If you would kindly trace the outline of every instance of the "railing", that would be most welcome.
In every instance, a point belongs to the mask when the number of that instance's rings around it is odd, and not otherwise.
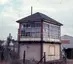
[[[44,55],[37,64],[39,64],[43,62],[44,60],[44,64],[45,64],[46,60],[46,55],[44,51]]]

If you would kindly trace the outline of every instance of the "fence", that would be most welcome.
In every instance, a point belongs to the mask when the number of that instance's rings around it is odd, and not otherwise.
[[[46,62],[46,56],[45,51],[43,57],[37,62],[36,60],[35,63],[34,63],[30,60],[25,60],[25,52],[24,50],[23,62],[23,64],[65,64],[67,63],[66,58],[63,58],[59,60],[55,60]]]
[[[55,60],[46,62],[46,55],[44,51],[44,56],[37,62],[33,63],[28,60],[25,60],[25,52],[24,50],[24,55],[23,64],[29,64],[25,62],[29,62],[31,64],[66,64],[66,60],[67,59],[63,58],[59,60]]]

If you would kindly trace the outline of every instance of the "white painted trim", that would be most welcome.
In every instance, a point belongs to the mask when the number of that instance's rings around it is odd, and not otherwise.
[[[41,38],[20,38],[20,41],[41,41]],[[52,42],[50,41],[57,42],[62,42],[58,39],[54,39],[50,38],[43,38],[43,41],[48,41]]]
[[[50,41],[57,42],[62,42],[58,39],[54,39],[50,38],[43,38],[44,41],[48,41],[52,42]]]
[[[42,39],[40,38],[20,38],[20,41],[40,41]]]

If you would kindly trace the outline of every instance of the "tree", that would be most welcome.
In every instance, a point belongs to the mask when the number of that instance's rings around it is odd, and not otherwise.
[[[0,46],[4,41],[5,40],[0,40]]]
[[[12,37],[10,32],[9,35],[7,38],[7,46],[9,46],[9,45],[12,40]]]

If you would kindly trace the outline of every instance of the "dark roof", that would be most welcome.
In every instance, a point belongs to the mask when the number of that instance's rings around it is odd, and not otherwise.
[[[61,26],[62,24],[51,18],[44,14],[37,12],[37,13],[30,15],[17,21],[16,22],[20,23],[24,23],[26,21],[43,21],[41,20],[45,21],[45,20],[50,23]]]

